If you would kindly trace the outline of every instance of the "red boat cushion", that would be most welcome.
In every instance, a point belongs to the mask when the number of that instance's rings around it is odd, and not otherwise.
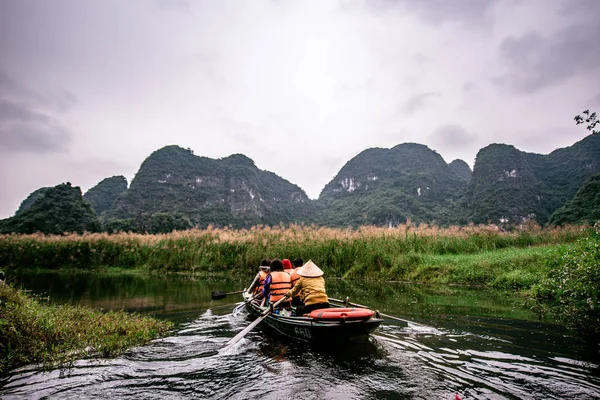
[[[322,309],[313,310],[309,315],[312,319],[317,320],[363,320],[371,318],[374,314],[374,311],[368,309],[360,308],[328,308]]]

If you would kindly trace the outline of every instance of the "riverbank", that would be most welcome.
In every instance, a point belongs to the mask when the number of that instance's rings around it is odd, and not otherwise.
[[[68,366],[77,358],[83,358],[89,355],[98,355],[102,357],[112,357],[121,353],[130,347],[142,345],[163,334],[171,328],[171,323],[135,314],[130,314],[120,311],[110,311],[105,313],[89,308],[64,305],[51,305],[26,295],[23,291],[6,284],[0,284],[0,375],[19,366],[34,363],[41,363],[46,369],[55,366],[63,367]]]

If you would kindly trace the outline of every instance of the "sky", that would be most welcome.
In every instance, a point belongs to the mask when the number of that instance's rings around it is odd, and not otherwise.
[[[423,143],[439,153],[448,163],[459,157],[473,167],[478,150],[492,143],[508,143],[523,151],[545,154],[581,140],[589,133],[572,118],[585,109],[600,110],[600,0],[273,0],[269,1],[117,0],[0,0],[0,219],[14,215],[21,201],[36,189],[69,181],[84,192],[106,177],[123,174],[130,183],[145,158],[163,146],[175,144],[193,150],[196,155],[219,159],[239,152],[251,158],[260,169],[271,171],[304,189],[314,199],[347,161],[369,147],[389,148],[405,142]]]

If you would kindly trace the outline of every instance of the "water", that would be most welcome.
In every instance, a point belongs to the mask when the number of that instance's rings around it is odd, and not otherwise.
[[[177,327],[169,336],[110,360],[78,360],[72,370],[43,372],[33,365],[13,372],[0,383],[0,396],[4,399],[85,399],[102,398],[166,399],[410,399],[482,399],[600,399],[600,359],[598,346],[578,340],[556,324],[541,321],[523,305],[523,301],[499,292],[447,287],[436,288],[392,283],[362,283],[327,280],[330,296],[342,298],[349,294],[352,301],[373,306],[390,315],[398,315],[423,325],[392,322],[381,326],[368,339],[347,344],[336,343],[325,346],[311,346],[278,336],[258,327],[225,354],[218,351],[228,340],[252,321],[244,311],[232,316],[236,295],[212,302],[210,294],[214,290],[239,291],[246,281],[192,280],[186,278],[80,274],[25,275],[18,280],[27,288],[54,301],[87,304],[98,308],[135,310],[174,321]]]

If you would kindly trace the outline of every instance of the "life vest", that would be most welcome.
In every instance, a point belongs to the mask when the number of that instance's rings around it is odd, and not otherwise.
[[[291,289],[291,278],[289,274],[285,272],[281,271],[274,271],[270,273],[271,275],[271,280],[269,293],[270,295],[270,302],[274,303],[278,301],[283,298],[286,293]]]
[[[255,288],[254,293],[257,294],[261,293],[263,289],[264,285],[264,282],[268,274],[267,272],[260,270],[259,273],[260,277],[258,286]]]
[[[294,269],[288,270],[286,272],[290,275],[291,281],[291,286],[294,287],[297,282],[300,278],[301,277],[297,274],[297,270],[298,268]]]

